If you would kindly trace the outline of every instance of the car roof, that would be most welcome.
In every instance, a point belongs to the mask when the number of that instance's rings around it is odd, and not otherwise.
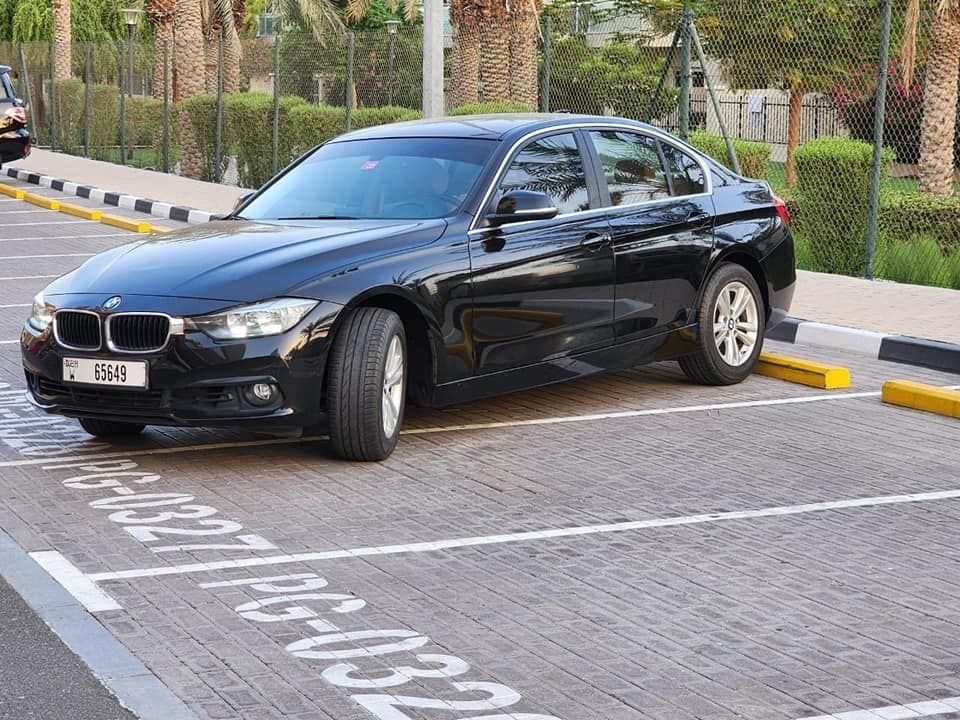
[[[455,116],[410,121],[376,126],[351,132],[337,138],[336,142],[361,139],[419,137],[441,137],[503,140],[530,132],[552,127],[605,122],[631,125],[641,129],[656,129],[649,125],[632,120],[621,118],[563,113],[503,113],[501,114]]]
[[[9,73],[11,69],[10,66],[0,65],[0,74],[2,74]]]

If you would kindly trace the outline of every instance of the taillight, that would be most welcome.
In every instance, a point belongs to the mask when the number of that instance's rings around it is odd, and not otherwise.
[[[788,209],[784,201],[780,197],[774,196],[774,205],[778,215],[784,223],[789,226],[790,224],[790,218]]]

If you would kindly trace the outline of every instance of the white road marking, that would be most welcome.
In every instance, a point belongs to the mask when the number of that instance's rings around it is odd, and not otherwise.
[[[315,573],[302,573],[288,575],[259,578],[247,578],[235,580],[203,583],[199,583],[199,587],[206,589],[241,586],[259,583],[266,583],[280,581],[299,580],[312,579],[317,577]]]
[[[51,221],[37,222],[15,223],[3,223],[3,227],[31,226],[44,225],[57,225],[80,224],[88,224],[95,221],[80,220],[74,221],[64,220],[66,221]]]
[[[34,279],[51,279],[56,278],[61,276],[59,275],[32,275],[30,276],[18,276],[0,277],[0,282],[5,281],[31,280]]]
[[[857,710],[828,715],[814,716],[800,719],[804,720],[904,720],[935,715],[960,712],[960,695],[936,700],[923,701],[902,705],[893,705],[865,710]]]
[[[558,424],[695,412],[797,404],[875,397],[882,395],[876,391],[864,392],[829,394],[688,406],[649,409],[585,415],[550,417],[522,420],[407,429],[401,431],[401,435],[417,435]],[[91,454],[87,460],[162,455],[199,451],[298,444],[328,440],[327,435],[296,438],[284,438],[216,443],[186,446],[110,452]],[[74,456],[65,456],[61,458],[42,458],[0,461],[0,468],[85,460]]]
[[[72,253],[68,254],[52,254],[32,255],[20,256],[22,255],[8,256],[0,256],[0,260],[10,260],[33,259],[59,258],[76,257],[93,257],[92,253]]]
[[[305,562],[428,552],[450,549],[610,533],[738,520],[786,516],[835,510],[956,499],[960,498],[960,489],[933,492],[849,499],[747,510],[711,513],[606,524],[561,528],[497,535],[456,538],[415,543],[302,553],[240,559],[88,574],[87,579],[93,582],[194,573],[225,569],[256,567]]]
[[[60,553],[56,551],[36,551],[29,554],[41,567],[67,590],[92,613],[110,610],[123,609],[112,597],[96,586],[95,582],[77,568]]]
[[[92,238],[115,237],[136,237],[138,234],[131,232],[125,232],[123,233],[90,234],[63,236],[40,236],[28,237],[6,238],[0,238],[0,243],[5,242],[36,241],[45,240],[83,240]]]
[[[25,304],[0,304],[0,309],[21,308],[27,308],[32,307],[33,304],[27,303]]]
[[[0,345],[9,345],[16,344],[20,342],[19,340],[2,340],[4,341],[0,341]]]

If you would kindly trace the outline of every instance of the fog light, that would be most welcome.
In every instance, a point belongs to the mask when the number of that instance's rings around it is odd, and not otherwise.
[[[251,404],[257,406],[265,406],[274,402],[277,398],[279,394],[279,390],[276,385],[269,383],[256,383],[244,387],[244,398]]]

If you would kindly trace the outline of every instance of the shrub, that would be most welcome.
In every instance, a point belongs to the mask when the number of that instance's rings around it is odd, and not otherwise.
[[[526,113],[533,112],[533,108],[527,105],[521,103],[505,102],[488,102],[484,103],[477,103],[460,106],[449,111],[446,115],[453,116],[476,115],[510,113]]]
[[[751,178],[766,178],[768,173],[771,148],[767,143],[746,141],[736,138],[732,142],[739,161],[742,175]],[[726,167],[733,165],[728,157],[725,139],[720,135],[700,130],[691,134],[689,140],[690,144]]]
[[[106,157],[108,149],[116,146],[118,142],[119,114],[119,95],[118,88],[112,85],[95,84],[90,87],[90,106],[92,110],[90,117],[85,119],[89,129],[89,146],[91,156],[102,159]]]
[[[220,166],[216,167],[215,145],[216,131],[216,95],[207,94],[195,96],[183,101],[181,111],[186,112],[188,121],[193,132],[201,158],[201,179],[207,181],[218,182],[222,177],[226,164],[226,152],[222,153]]]
[[[882,196],[879,217],[879,233],[892,241],[914,242],[926,238],[934,238],[942,254],[960,250],[960,197],[955,196],[941,197],[914,192],[887,192]]]
[[[797,181],[795,192],[799,213],[793,227],[809,244],[815,270],[850,275],[863,275],[864,265],[867,212],[873,147],[864,142],[840,138],[820,138],[802,145],[796,152]],[[886,148],[883,153],[884,175],[893,158],[893,153]]]
[[[886,279],[906,283],[946,287],[960,289],[960,249],[944,255],[937,238],[930,236],[910,241],[905,241],[883,238],[879,246],[875,266],[875,276]]]
[[[291,116],[297,156],[345,132],[346,126],[346,116],[344,108],[327,106],[305,105],[294,110]],[[358,108],[351,113],[351,128],[357,129],[396,122],[416,119],[422,116],[420,112],[400,107],[384,107],[380,108]]]
[[[80,79],[57,79],[55,88],[56,98],[56,118],[57,122],[56,143],[59,150],[68,153],[75,154],[82,145],[82,132],[84,117],[84,84]]]
[[[238,181],[242,187],[258,188],[273,176],[272,159],[273,105],[272,96],[260,93],[242,93],[225,96],[224,109],[225,143],[237,157]],[[294,109],[306,106],[306,101],[296,96],[283,96],[278,100],[278,167],[283,168],[297,156],[295,131],[291,119],[291,113]]]

